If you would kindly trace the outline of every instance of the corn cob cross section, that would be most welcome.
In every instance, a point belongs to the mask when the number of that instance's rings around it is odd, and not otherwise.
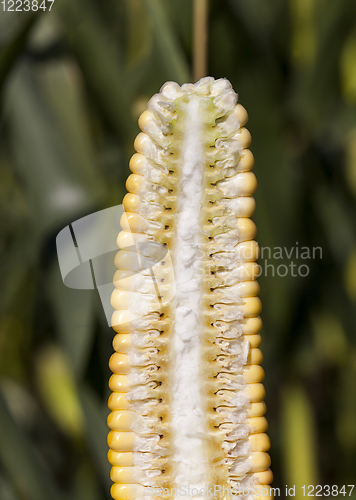
[[[119,249],[115,259],[114,291],[111,300],[114,310],[112,325],[117,333],[113,342],[115,352],[109,361],[112,370],[108,442],[113,484],[111,492],[114,499],[180,498],[183,491],[193,497],[226,499],[238,492],[243,499],[272,498],[269,450],[265,413],[261,341],[261,329],[257,258],[259,250],[255,241],[256,227],[250,218],[255,208],[256,179],[251,170],[255,161],[249,149],[251,138],[246,128],[247,114],[228,81],[209,77],[181,87],[169,81],[148,103],[148,108],[139,119],[141,131],[134,143],[137,152],[130,161],[131,174],[128,179],[120,234],[117,241]],[[213,488],[202,495],[202,488]]]

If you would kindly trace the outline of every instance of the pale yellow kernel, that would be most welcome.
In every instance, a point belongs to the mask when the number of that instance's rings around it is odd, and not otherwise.
[[[241,282],[236,285],[236,292],[240,298],[249,297],[257,296],[260,290],[260,287],[257,281],[253,280],[255,281],[247,281]],[[238,244],[237,247],[239,246]]]
[[[268,427],[268,423],[267,419],[263,416],[259,417],[257,417],[247,418],[245,422],[249,426],[250,432],[251,434],[262,433],[267,431]]]
[[[269,450],[271,446],[270,438],[269,438],[267,434],[263,433],[257,433],[255,434],[251,434],[248,439],[248,441],[250,445],[252,451],[258,451],[265,452]]]
[[[262,305],[261,300],[257,297],[246,297],[244,300],[244,305],[243,303],[242,310],[245,318],[246,317],[255,317],[259,315],[262,309]]]
[[[237,218],[237,225],[239,233],[239,237],[240,241],[244,241],[254,239],[256,235],[257,231],[255,223],[250,219],[248,218]]]
[[[144,186],[145,182],[145,178],[142,176],[138,174],[131,174],[128,178],[126,182],[126,189],[131,193],[139,194],[142,190]]]
[[[252,153],[249,149],[245,149],[243,150],[242,150],[240,159],[239,164],[239,170],[244,171],[251,171],[254,166],[254,157]]]
[[[262,363],[263,361],[263,355],[261,350],[257,348],[254,348],[250,349],[247,360],[247,365],[258,365]]]
[[[238,267],[238,275],[240,280],[243,281],[250,281],[254,280],[258,277],[259,273],[259,267],[257,263],[255,262],[245,262],[247,263],[240,264]]]
[[[239,217],[243,218],[247,218],[251,217],[254,213],[256,208],[256,204],[255,199],[251,196],[242,196],[238,197],[238,208],[236,211],[236,216]]]
[[[240,129],[237,134],[237,137],[243,149],[244,148],[245,149],[249,147],[251,143],[252,138],[250,132],[244,127]]]
[[[113,346],[114,350],[118,352],[125,353],[131,348],[131,338],[130,334],[126,333],[121,333],[123,334],[118,334],[114,336],[113,342]]]
[[[130,270],[124,270],[120,269],[115,272],[113,282],[114,282],[114,286],[118,289],[131,291],[136,289],[136,277],[137,272]]]
[[[121,466],[125,467],[129,467],[133,465],[134,457],[133,453],[131,452],[118,452],[113,450],[109,450],[108,455],[108,460],[111,465]]]
[[[109,367],[111,371],[115,374],[127,374],[130,370],[130,366],[127,360],[127,356],[128,355],[116,352],[110,357],[109,363]]]
[[[124,333],[128,331],[129,331],[130,326],[129,324],[139,316],[129,311],[121,310],[117,310],[119,311],[114,311],[114,312],[111,319],[111,325],[114,330],[118,333]]]
[[[118,310],[129,309],[130,305],[135,301],[135,297],[137,301],[138,296],[137,292],[116,289],[112,292],[111,299],[111,304],[114,309]]]
[[[263,401],[263,400],[265,396],[265,389],[263,384],[259,383],[250,383],[252,384],[247,384],[243,391],[246,395],[249,398],[250,402],[258,402]]]
[[[134,411],[121,410],[117,410],[110,413],[107,420],[108,427],[113,430],[120,431],[131,431],[133,425],[140,417],[138,413]]]
[[[146,109],[140,116],[138,122],[139,127],[144,133],[146,130],[146,129],[154,119],[153,113],[148,109]]]
[[[136,272],[129,270],[125,270],[119,269],[121,270],[117,270],[114,275],[114,282],[118,282],[122,280],[124,280],[128,278],[131,278],[136,275]]]
[[[264,379],[265,375],[264,369],[259,365],[246,365],[244,369],[244,378],[246,382],[246,384],[256,384],[260,382]]]
[[[262,342],[262,338],[260,334],[253,334],[251,335],[244,335],[243,338],[244,340],[249,342],[251,348],[255,348],[260,346]]]
[[[144,155],[138,154],[140,153],[135,153],[131,158],[130,160],[129,167],[132,172],[136,174],[142,174],[142,176],[145,172],[145,166],[147,161]]]
[[[134,477],[136,472],[137,475],[137,468],[135,467],[123,467],[115,466],[111,468],[111,472],[110,475],[111,479],[114,483],[127,484],[134,483]]]
[[[116,242],[119,249],[121,249],[135,246],[135,242],[134,233],[129,232],[125,231],[120,231],[117,238]]]
[[[114,500],[131,500],[135,499],[136,500],[142,498],[146,495],[146,489],[142,485],[136,484],[128,484],[122,485],[115,482],[111,488],[111,495]]]
[[[261,330],[262,326],[262,321],[260,317],[258,316],[259,317],[251,318],[247,318],[242,324],[242,333],[245,335],[252,335],[257,333]]]
[[[132,432],[128,432],[110,431],[108,435],[108,440],[107,438],[108,445],[112,450],[126,452],[133,451],[134,441],[135,434]]]
[[[146,150],[150,145],[151,141],[148,135],[142,132],[137,135],[137,136],[134,142],[134,149],[139,153],[140,153],[144,154]]]
[[[127,212],[136,211],[139,209],[141,202],[140,196],[136,194],[131,193],[127,193],[124,198],[123,201],[123,206],[125,211]]]
[[[245,241],[237,244],[235,247],[235,254],[237,258],[241,261],[254,261],[258,259],[259,255],[259,248],[258,243],[254,240],[248,240],[250,241]]]
[[[115,265],[118,269],[123,270],[128,270],[137,272],[141,270],[140,260],[137,252],[126,250],[119,250],[116,254],[114,260]]]
[[[260,472],[256,472],[253,476],[260,484],[267,485],[272,483],[273,479],[273,474],[270,468],[268,470]]]
[[[246,110],[242,105],[238,103],[235,107],[234,109],[234,113],[238,120],[241,128],[242,127],[248,122],[248,114]]]
[[[259,472],[266,470],[270,467],[271,463],[271,461],[270,457],[267,453],[259,451],[255,451],[257,452],[252,452],[250,456],[249,455],[249,460],[251,464],[251,466],[250,473]]]
[[[266,412],[266,404],[263,402],[256,402],[258,403],[254,403],[250,404],[249,408],[247,409],[246,416],[250,418],[253,417],[258,417],[263,416]]]
[[[255,192],[257,188],[257,180],[255,174],[252,172],[245,172],[236,174],[240,177],[239,182],[240,188],[239,192],[239,196],[244,197],[251,197]]]
[[[129,384],[128,377],[125,375],[114,374],[110,377],[109,382],[109,388],[114,392],[128,392],[129,388]]]
[[[116,392],[112,392],[109,398],[108,403],[108,408],[113,411],[114,410],[125,410],[129,409],[130,404],[127,400],[125,396],[125,393]]]
[[[120,222],[121,228],[125,231],[130,231],[134,233],[137,232],[142,232],[146,231],[149,227],[148,221],[140,215],[132,212],[126,212],[121,215]]]

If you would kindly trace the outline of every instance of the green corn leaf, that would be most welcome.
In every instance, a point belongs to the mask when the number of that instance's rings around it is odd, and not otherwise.
[[[165,6],[163,2],[159,0],[144,0],[148,15],[150,16],[154,28],[154,32],[157,42],[157,47],[161,56],[167,75],[167,79],[175,81],[181,84],[190,81],[190,75],[189,68],[181,48],[175,36],[173,28],[165,11]]]

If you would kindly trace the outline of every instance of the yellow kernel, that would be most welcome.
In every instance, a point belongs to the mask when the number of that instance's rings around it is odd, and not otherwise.
[[[258,365],[262,363],[263,361],[263,355],[261,350],[256,348],[251,348],[253,349],[250,349],[247,360],[247,365]]]
[[[244,197],[251,197],[252,194],[254,194],[257,188],[257,180],[255,174],[252,172],[242,172],[244,173],[239,173],[236,175],[240,177],[239,182],[240,189],[239,192],[239,196]]]
[[[258,259],[259,255],[259,248],[258,243],[254,240],[248,240],[250,241],[245,241],[237,244],[235,248],[235,253],[237,257],[240,261],[254,261]]]
[[[134,482],[134,476],[136,471],[137,474],[137,470],[136,467],[123,467],[115,466],[111,468],[111,472],[110,474],[111,480],[115,483],[125,484],[129,484]]]
[[[121,215],[120,222],[121,228],[125,231],[130,231],[134,233],[139,232],[143,232],[148,229],[149,225],[146,219],[140,215],[132,212],[126,212]]]
[[[141,202],[140,196],[136,194],[131,193],[127,193],[124,198],[123,201],[123,206],[125,211],[128,212],[135,211],[139,209]]]
[[[267,453],[259,451],[255,451],[257,452],[252,452],[249,458],[251,465],[251,467],[250,472],[254,473],[255,472],[260,472],[266,470],[270,467],[271,463],[271,461],[270,457]]]
[[[130,370],[130,366],[127,361],[127,356],[128,355],[116,352],[110,357],[109,363],[109,367],[111,371],[115,374],[127,374]]]
[[[246,416],[250,418],[253,417],[258,417],[263,416],[266,412],[266,404],[263,402],[256,402],[258,403],[254,403],[250,404],[249,408],[247,409]]]
[[[140,116],[138,122],[139,127],[144,133],[146,129],[154,119],[153,113],[148,109],[146,109]]]
[[[131,174],[128,178],[126,182],[126,189],[131,193],[139,194],[142,191],[145,184],[145,180],[143,176],[136,174]]]
[[[244,305],[243,303],[242,310],[245,318],[246,317],[254,317],[258,315],[261,311],[262,309],[262,305],[261,300],[257,297],[246,297],[244,300]]]
[[[261,330],[262,326],[262,321],[260,317],[258,316],[259,317],[251,318],[247,318],[242,324],[242,333],[245,335],[252,335],[257,333]]]
[[[238,120],[241,128],[242,127],[248,122],[248,114],[246,110],[242,105],[238,103],[235,107],[234,109],[234,113]]]
[[[237,226],[238,228],[240,241],[244,241],[254,239],[256,235],[257,231],[255,223],[250,219],[248,218],[237,218]]]
[[[113,343],[113,347],[115,351],[125,353],[131,346],[131,338],[129,334],[127,333],[121,333],[123,334],[118,334],[114,336]]]
[[[111,495],[114,500],[127,500],[138,499],[143,498],[146,494],[146,489],[142,485],[136,484],[127,484],[123,485],[116,483],[114,483],[111,488]]]
[[[255,199],[251,196],[241,196],[237,198],[238,200],[238,207],[236,211],[235,215],[240,218],[247,218],[251,217],[254,213],[255,212],[256,204]]]
[[[238,267],[238,275],[241,281],[250,281],[254,280],[258,277],[259,273],[259,267],[257,263],[255,262],[245,262],[247,263],[240,264]]]
[[[129,408],[130,403],[126,400],[125,395],[125,393],[116,392],[112,392],[109,398],[108,402],[108,406],[110,410],[125,410]]]
[[[250,446],[252,451],[258,451],[265,452],[269,450],[271,446],[270,439],[267,434],[263,433],[258,433],[254,434],[251,434],[248,439]]]
[[[251,135],[249,131],[245,128],[244,127],[240,129],[237,134],[238,139],[243,149],[244,148],[245,149],[249,147],[251,143]]]
[[[151,141],[148,135],[142,132],[137,135],[137,136],[134,142],[134,149],[139,153],[140,153],[144,154],[146,149],[150,146]]]
[[[257,296],[260,290],[260,287],[257,281],[253,280],[239,283],[237,286],[237,291],[238,294],[240,298],[249,297]]]
[[[137,412],[124,410],[116,410],[109,414],[107,421],[108,427],[113,430],[120,431],[128,431],[132,430],[132,425],[139,419],[139,415]]]
[[[111,304],[114,309],[119,310],[128,309],[135,299],[137,300],[139,298],[137,292],[116,289],[112,292],[111,299]]]
[[[130,327],[129,323],[134,320],[139,316],[129,311],[122,310],[118,310],[113,313],[111,320],[111,325],[114,330],[118,333],[124,333],[129,331]]]
[[[119,249],[136,246],[135,245],[135,243],[134,234],[130,232],[124,231],[120,231],[117,238],[116,242]]]
[[[264,485],[271,484],[273,480],[273,474],[270,468],[268,470],[260,472],[255,472],[257,473],[253,474],[254,477],[259,483]]]
[[[240,159],[239,164],[239,170],[244,171],[251,171],[254,166],[254,157],[252,153],[249,149],[245,149],[243,150],[242,150]]]
[[[140,153],[135,153],[131,158],[129,165],[130,170],[134,173],[137,174],[141,174],[143,175],[145,171],[145,166],[147,161],[144,155],[138,154]]]
[[[122,452],[128,452],[133,450],[134,442],[134,438],[135,434],[132,432],[128,432],[110,431],[108,435],[108,440],[107,438],[108,445],[112,450]]]
[[[113,450],[109,450],[108,455],[108,460],[111,465],[121,466],[126,467],[132,466],[133,464],[133,453],[131,452],[118,452]]]
[[[244,340],[249,342],[251,348],[255,348],[260,346],[262,341],[262,338],[260,334],[253,334],[251,335],[245,335],[243,336]]]
[[[252,383],[251,384],[247,384],[243,391],[245,394],[250,400],[250,402],[258,402],[263,401],[263,400],[265,396],[265,389],[262,383]]]
[[[121,270],[128,270],[137,272],[141,270],[141,266],[138,254],[133,251],[123,250],[119,250],[115,256],[114,262],[116,267]]]
[[[128,376],[124,375],[114,374],[110,377],[109,382],[109,388],[114,392],[128,392],[129,388]]]
[[[263,416],[258,417],[246,418],[246,423],[249,427],[251,435],[252,434],[266,432],[268,428],[268,423],[267,419]]]
[[[256,384],[260,382],[264,379],[265,375],[264,369],[259,365],[246,365],[244,371],[244,378],[246,382],[246,384]]]

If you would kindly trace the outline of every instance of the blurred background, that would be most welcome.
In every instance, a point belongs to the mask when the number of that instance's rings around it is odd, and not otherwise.
[[[191,0],[56,0],[51,11],[30,13],[0,11],[0,234],[0,500],[109,500],[110,478],[106,454],[108,379],[113,331],[108,327],[97,291],[67,289],[63,284],[57,260],[55,236],[64,227],[82,216],[122,203],[139,113],[167,79],[183,83],[192,80],[192,35],[194,20]],[[256,221],[260,247],[322,247],[314,259],[270,257],[269,265],[308,265],[306,277],[264,275],[260,277],[267,398],[274,487],[297,486],[296,498],[301,498],[300,486],[314,484],[343,486],[356,483],[356,2],[352,0],[210,0],[209,7],[208,73],[216,78],[227,77],[239,94],[240,102],[247,108],[258,182]]]

